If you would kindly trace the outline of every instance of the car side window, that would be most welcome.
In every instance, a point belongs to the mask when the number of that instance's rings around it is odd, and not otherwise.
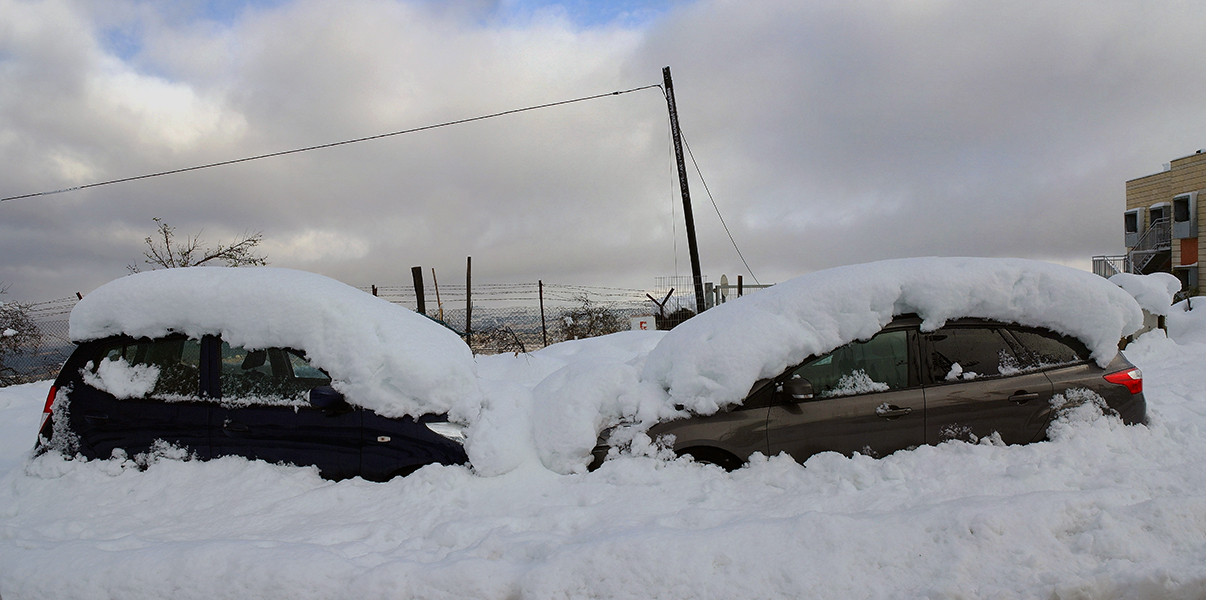
[[[906,330],[883,332],[866,341],[850,343],[820,357],[808,361],[791,371],[788,378],[805,378],[812,384],[814,397],[823,398],[878,392],[908,387],[908,336]]]
[[[85,383],[121,399],[149,397],[171,401],[191,401],[199,398],[201,344],[199,340],[172,337],[163,339],[122,340],[102,347],[97,358],[86,365],[84,375]]]
[[[1084,344],[1073,338],[1059,335],[1049,331],[1030,329],[1011,329],[1010,333],[1024,346],[1018,357],[1026,369],[1042,369],[1089,361],[1089,352]]]
[[[273,348],[250,350],[223,342],[221,346],[221,364],[220,379],[222,404],[235,406],[266,405],[308,407],[308,392],[315,387],[329,385],[332,379],[319,369],[311,365],[302,352],[283,348]]]
[[[929,351],[929,365],[931,380],[937,383],[970,380],[980,378],[1012,375],[1022,371],[1023,366],[998,328],[978,327],[952,327],[941,329],[927,335]]]

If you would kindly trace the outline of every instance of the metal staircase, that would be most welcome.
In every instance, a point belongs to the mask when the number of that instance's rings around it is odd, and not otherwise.
[[[1143,233],[1138,242],[1127,254],[1132,272],[1139,274],[1148,274],[1163,270],[1171,261],[1171,220],[1167,218],[1162,218],[1154,221],[1148,229]]]
[[[1123,255],[1093,257],[1093,273],[1107,278],[1119,273],[1149,274],[1159,271],[1164,271],[1171,261],[1171,222],[1169,218],[1156,219],[1140,238],[1136,245]]]

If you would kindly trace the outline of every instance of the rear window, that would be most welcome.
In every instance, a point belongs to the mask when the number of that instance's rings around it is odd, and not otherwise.
[[[197,400],[199,396],[201,351],[200,341],[181,337],[151,340],[121,340],[102,345],[95,358],[85,365],[83,374],[85,383],[121,399],[149,397],[171,401]]]
[[[937,382],[967,381],[982,378],[1012,375],[1021,371],[1021,365],[1012,348],[997,328],[954,327],[942,329],[927,335],[929,350],[929,365],[931,380]]]
[[[1018,356],[1024,368],[1031,369],[1042,369],[1089,361],[1089,352],[1085,345],[1074,338],[1046,331],[1033,329],[1015,329],[1010,332],[1023,347]]]

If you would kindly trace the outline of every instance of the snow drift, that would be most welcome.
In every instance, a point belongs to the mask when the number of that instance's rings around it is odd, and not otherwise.
[[[1116,284],[1132,295],[1143,309],[1155,315],[1167,316],[1175,294],[1181,290],[1181,283],[1179,279],[1170,273],[1157,272],[1152,274],[1142,275],[1127,273],[1118,273],[1109,278],[1110,282]]]

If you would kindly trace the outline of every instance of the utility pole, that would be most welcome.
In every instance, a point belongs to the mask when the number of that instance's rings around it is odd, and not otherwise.
[[[671,76],[670,67],[666,66],[663,70],[665,92],[668,104],[672,135],[678,170],[685,217],[689,251],[692,267],[692,273],[696,298],[696,314],[702,313],[705,309],[704,289],[701,272],[692,207],[689,192],[687,174]]]

